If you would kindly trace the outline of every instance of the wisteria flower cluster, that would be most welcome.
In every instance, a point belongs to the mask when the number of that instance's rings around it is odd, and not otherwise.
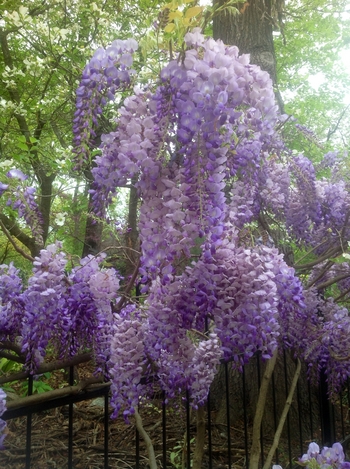
[[[97,367],[105,372],[105,365],[110,353],[110,331],[113,321],[112,303],[118,296],[120,277],[115,270],[101,267],[104,256],[95,258],[91,256],[82,259],[80,266],[74,268],[70,274],[65,271],[67,260],[59,242],[42,250],[34,262],[33,273],[28,282],[28,287],[23,290],[18,270],[11,266],[0,266],[0,291],[1,295],[0,314],[0,341],[17,340],[26,356],[26,367],[33,375],[43,361],[49,342],[61,357],[68,357],[85,348],[90,348],[94,353]]]
[[[346,219],[349,197],[345,185],[317,180],[316,169],[307,157],[286,152],[274,127],[284,119],[278,113],[271,81],[266,73],[250,63],[247,55],[239,55],[238,49],[204,37],[198,29],[185,35],[186,51],[161,70],[159,81],[153,92],[135,87],[134,94],[126,98],[115,121],[115,130],[102,137],[101,153],[92,172],[94,177],[93,200],[98,215],[102,215],[119,187],[132,182],[137,188],[142,202],[138,227],[142,247],[140,272],[143,291],[149,293],[143,311],[134,310],[128,315],[115,318],[118,328],[114,329],[110,365],[113,370],[113,400],[116,411],[124,409],[126,417],[135,408],[137,394],[145,392],[140,386],[141,369],[146,376],[151,368],[168,397],[181,390],[190,391],[193,405],[204,403],[216,367],[220,359],[232,360],[238,369],[258,350],[268,359],[279,342],[309,358],[310,343],[305,342],[305,326],[313,326],[316,340],[320,338],[321,328],[333,321],[332,316],[341,313],[333,308],[327,320],[317,323],[294,270],[286,264],[274,247],[246,245],[239,240],[239,230],[258,220],[261,213],[268,213],[287,228],[289,236],[300,245],[316,248],[326,233],[325,251]],[[76,138],[76,153],[86,159],[81,140]],[[135,368],[130,360],[130,353],[121,353],[132,345],[135,351]],[[331,358],[319,350],[322,363],[325,367]],[[339,383],[346,375],[336,367]],[[201,379],[193,380],[194,368]],[[129,337],[127,344],[119,330]],[[108,82],[103,78],[104,89],[108,90]],[[98,53],[105,57],[107,51],[100,49]]]
[[[136,90],[134,95],[126,99],[116,122],[116,130],[102,137],[102,155],[96,158],[97,167],[93,169],[94,180],[93,195],[98,214],[102,215],[104,206],[109,203],[117,187],[137,178],[137,186],[142,202],[139,229],[143,249],[141,271],[145,284],[148,278],[155,279],[159,272],[165,275],[172,271],[171,263],[185,253],[188,257],[198,237],[207,239],[208,253],[220,245],[227,214],[227,202],[224,190],[229,178],[256,181],[260,165],[264,158],[264,148],[280,145],[273,130],[279,116],[269,75],[254,65],[250,65],[248,55],[239,56],[237,47],[226,47],[222,42],[204,38],[197,29],[184,37],[188,48],[183,57],[172,61],[161,70],[159,85],[153,93]],[[81,151],[80,141],[76,141],[77,152]]]
[[[130,39],[128,40],[116,40],[107,49],[101,48],[96,51],[93,57],[84,69],[80,85],[77,90],[76,110],[73,121],[73,128],[75,151],[75,160],[77,168],[81,168],[84,162],[88,160],[92,144],[96,136],[96,132],[98,125],[98,118],[102,113],[102,109],[109,100],[113,100],[117,90],[123,89],[130,84],[131,67],[133,60],[132,55],[138,46],[136,40]]]
[[[299,459],[298,463],[299,465],[308,469],[350,469],[350,462],[345,461],[345,456],[344,451],[342,445],[338,442],[334,443],[331,447],[324,447],[320,452],[320,448],[318,444],[314,442],[309,444],[308,451]],[[273,465],[271,469],[282,469],[281,465]]]
[[[11,169],[6,175],[7,179],[7,183],[0,182],[0,197],[7,196],[6,206],[11,207],[12,209],[17,211],[19,218],[23,218],[26,224],[31,229],[33,236],[37,239],[38,244],[42,244],[42,219],[41,214],[35,199],[36,189],[28,185],[26,181],[28,177],[21,171],[17,169]]]
[[[319,447],[316,443],[312,442],[309,446],[307,453],[302,456],[299,460],[299,464],[310,469],[350,469],[350,462],[345,461],[345,457],[342,445],[338,442],[333,444],[331,448],[325,447],[320,451]]]
[[[349,353],[350,341],[350,318],[347,309],[339,305],[331,298],[324,299],[318,293],[316,288],[311,288],[304,291],[305,304],[306,308],[306,319],[303,323],[304,330],[308,331],[307,336],[300,334],[299,341],[298,352],[303,359],[308,365],[308,372],[311,378],[317,380],[322,370],[326,373],[328,385],[328,391],[331,397],[335,396],[341,391],[342,387],[347,381],[350,376],[350,357]]]
[[[10,265],[0,265],[0,330],[4,336],[7,335],[8,339],[14,342],[20,326],[21,319],[23,316],[23,303],[20,297],[22,292],[22,281],[19,275],[19,271],[10,262]]]

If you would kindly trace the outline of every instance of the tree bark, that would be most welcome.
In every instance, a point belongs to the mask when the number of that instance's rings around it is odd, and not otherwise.
[[[213,16],[213,35],[215,40],[220,39],[226,44],[235,45],[239,48],[240,54],[250,54],[250,62],[261,67],[261,69],[268,72],[275,86],[277,85],[276,60],[273,37],[273,31],[278,25],[278,21],[276,18],[276,11],[280,12],[283,5],[283,0],[249,0],[249,2],[237,4],[236,6],[239,12],[236,14],[229,13],[227,9],[221,10]],[[214,11],[226,4],[225,0],[213,0]],[[276,87],[276,97],[281,111],[283,111],[283,103]]]

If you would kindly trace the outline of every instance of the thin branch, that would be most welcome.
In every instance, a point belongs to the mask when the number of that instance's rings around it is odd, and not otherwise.
[[[295,265],[294,268],[299,271],[302,270],[308,270],[317,265],[327,260],[331,257],[335,257],[339,255],[343,252],[341,246],[336,246],[336,247],[329,250],[322,256],[315,260],[305,264],[299,265]]]
[[[307,288],[311,288],[316,282],[320,280],[323,276],[334,264],[334,262],[332,261],[328,261],[323,268],[319,273],[313,280],[308,283]],[[318,287],[319,289],[321,288],[319,287]]]
[[[298,268],[298,264],[304,259],[307,257],[322,246],[322,245],[326,244],[328,240],[325,240],[315,246],[304,254],[293,266],[296,270]]]
[[[260,446],[261,425],[266,403],[268,387],[272,376],[273,371],[275,367],[278,353],[277,347],[272,357],[267,363],[263,378],[259,392],[258,400],[253,424],[252,442],[251,449],[251,456],[249,464],[249,469],[258,469],[260,454],[261,444]]]
[[[29,261],[34,262],[34,258],[28,254],[21,248],[18,246],[4,224],[0,218],[0,226],[2,230],[12,245],[16,251]]]
[[[7,409],[11,410],[32,405],[39,404],[54,399],[65,396],[77,394],[93,384],[99,383],[104,384],[104,379],[102,375],[101,376],[93,377],[88,378],[81,381],[75,386],[65,386],[64,388],[56,389],[42,393],[32,395],[17,399],[7,402]]]
[[[269,469],[271,466],[271,462],[274,454],[278,446],[282,431],[290,408],[292,403],[293,397],[296,387],[300,375],[301,367],[301,363],[299,359],[297,361],[297,365],[293,379],[287,399],[275,433],[273,443],[271,447],[264,465],[262,469]]]
[[[317,289],[320,290],[328,287],[339,281],[350,277],[350,274],[348,273],[346,274],[340,275],[333,278],[321,284],[317,285]]]
[[[337,302],[344,297],[349,293],[350,293],[350,288],[348,288],[337,297],[333,300],[336,302]]]
[[[205,449],[205,406],[200,406],[196,413],[197,424],[196,429],[196,443],[194,452],[193,457],[193,469],[202,469],[202,462]]]
[[[138,274],[139,269],[140,265],[140,260],[139,258],[135,268],[132,276],[120,300],[116,306],[116,311],[120,311],[124,305],[127,299],[128,294],[129,294],[133,287]]]
[[[1,358],[5,358],[11,361],[16,362],[20,364],[24,364],[25,361],[24,358],[19,357],[12,354],[8,352],[3,352],[5,351],[0,350],[0,356]]]
[[[19,356],[23,355],[22,354],[22,352],[21,347],[10,341],[0,341],[0,350],[9,350],[14,352]]]
[[[334,127],[332,128],[334,129],[329,129],[327,136],[327,140],[326,141],[328,142],[333,134],[338,130],[340,123],[345,114],[350,106],[350,104],[348,104],[344,110],[343,110]]]
[[[66,368],[77,365],[81,363],[85,363],[92,360],[92,354],[88,353],[84,353],[86,354],[76,355],[75,357],[63,360],[59,360],[48,363],[43,364],[36,370],[35,374],[38,375],[48,372]],[[22,372],[14,373],[8,376],[0,377],[0,385],[8,382],[22,380],[27,378],[30,374],[27,370]]]
[[[134,414],[136,425],[136,427],[144,441],[145,442],[149,458],[149,463],[150,469],[157,469],[157,464],[152,441],[149,436],[145,429],[144,429],[141,417],[137,409],[135,409],[135,414]]]

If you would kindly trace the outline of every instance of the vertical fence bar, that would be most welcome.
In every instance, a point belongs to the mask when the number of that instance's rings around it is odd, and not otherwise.
[[[260,444],[262,465],[264,465],[264,450],[263,431],[263,427],[261,424],[260,433]],[[257,366],[258,386],[260,392],[261,382],[261,378],[260,359],[260,355],[259,353],[256,355],[257,359]]]
[[[226,398],[227,420],[227,437],[228,459],[228,468],[231,469],[231,441],[230,420],[230,408],[229,387],[229,381],[228,364],[226,361],[224,365],[225,367],[225,384]]]
[[[186,465],[187,469],[191,469],[191,447],[190,426],[190,403],[189,401],[190,399],[188,390],[186,390],[186,444],[187,448],[186,461]]]
[[[30,412],[27,417],[26,436],[26,458],[25,467],[26,469],[30,469],[31,461],[31,447],[32,425],[32,415]],[[32,395],[33,393],[33,376],[29,374],[28,381],[28,396]]]
[[[275,374],[273,371],[272,376],[272,390],[273,406],[274,422],[274,426],[275,434],[277,429],[278,424],[277,419],[277,407],[276,400],[275,381]],[[279,457],[278,448],[277,448],[275,453],[276,463],[277,464],[279,464]]]
[[[212,469],[212,435],[211,414],[210,391],[208,394],[207,403],[207,417],[208,437],[208,465],[209,469]],[[208,316],[206,316],[205,319],[205,333],[207,334],[209,330],[209,323]]]
[[[107,387],[105,388],[104,401],[104,469],[108,469],[108,463],[109,455],[108,456],[109,449],[109,445],[108,447],[109,441],[109,388]]]
[[[332,444],[337,440],[336,431],[335,411],[335,407],[334,404],[329,401],[330,410],[331,414],[332,427],[331,428],[331,440]]]
[[[300,454],[303,454],[303,445],[302,426],[302,410],[300,392],[300,386],[299,381],[298,379],[297,386],[297,399],[298,411],[299,431],[299,438],[300,450]]]
[[[246,395],[246,391],[245,370],[245,366],[243,366],[242,369],[242,379],[243,399],[243,406],[244,426],[244,430],[245,448],[246,464],[246,468],[250,467],[249,466],[249,460],[248,439],[248,425],[247,412]]]
[[[212,469],[212,434],[211,415],[211,414],[210,393],[208,396],[207,405],[207,416],[208,436],[208,465],[209,469]]]
[[[345,430],[344,421],[343,404],[343,397],[342,392],[339,393],[340,405],[340,409],[341,423],[342,439],[346,438],[345,437]]]
[[[69,403],[68,410],[68,469],[73,469],[73,403]],[[70,366],[69,369],[69,384],[70,386],[74,385],[74,366]]]
[[[163,390],[162,397],[162,453],[163,465],[163,469],[166,469],[167,464],[166,459],[166,401],[166,396],[164,391]]]
[[[136,427],[135,442],[136,460],[135,469],[140,469],[140,439],[138,430]]]
[[[287,430],[288,446],[289,462],[291,468],[292,466],[292,457],[291,440],[290,419],[290,412],[288,412],[287,417]],[[287,400],[288,394],[288,371],[287,366],[286,353],[284,349],[283,352],[284,371],[285,385],[285,394]]]
[[[319,395],[320,416],[321,420],[322,445],[330,445],[334,437],[334,431],[331,405],[328,398],[328,391],[327,378],[324,370],[322,370],[320,374]]]
[[[308,381],[308,390],[309,408],[310,426],[310,438],[312,442],[314,439],[313,425],[312,406],[312,401],[311,386],[309,378]]]

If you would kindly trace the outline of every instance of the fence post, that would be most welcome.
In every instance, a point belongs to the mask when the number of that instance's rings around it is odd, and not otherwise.
[[[26,439],[26,469],[30,469],[31,461],[31,447],[32,425],[32,413],[29,413],[27,417]],[[32,395],[33,393],[33,375],[30,374],[28,377],[28,396]]]
[[[322,440],[323,445],[328,445],[334,443],[335,439],[335,435],[333,421],[333,411],[331,403],[328,397],[328,387],[326,374],[324,369],[322,369],[320,375],[319,393],[320,415],[321,424]]]

